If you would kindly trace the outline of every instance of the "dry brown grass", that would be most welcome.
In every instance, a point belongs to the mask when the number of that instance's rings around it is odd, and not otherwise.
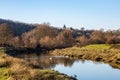
[[[116,66],[116,63],[118,68],[120,68],[120,50],[116,49],[111,49],[111,46],[110,45],[106,45],[102,44],[104,45],[92,45],[80,48],[78,47],[74,47],[62,49],[57,49],[51,52],[52,55],[56,55],[69,56],[70,58],[81,59],[92,60],[96,61],[100,61],[114,65],[112,64],[115,64]]]
[[[47,70],[37,69],[33,69],[28,62],[24,61],[24,60],[12,57],[4,53],[0,53],[0,69],[2,69],[2,71],[0,71],[0,73],[2,73],[0,76],[0,80],[70,80],[71,78],[66,75],[60,73],[52,70]]]

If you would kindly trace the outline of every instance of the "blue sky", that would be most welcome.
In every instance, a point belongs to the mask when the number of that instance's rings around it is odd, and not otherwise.
[[[65,26],[81,29],[79,28],[84,27],[87,29],[102,29],[100,28],[109,29],[119,29],[120,27],[120,0],[1,0],[0,3],[0,18],[7,19],[24,22],[31,23],[37,23],[50,22],[52,26],[61,27],[65,24],[67,25]]]

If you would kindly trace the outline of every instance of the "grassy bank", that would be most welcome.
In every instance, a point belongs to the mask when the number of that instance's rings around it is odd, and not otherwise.
[[[62,74],[56,71],[48,69],[35,69],[33,66],[35,65],[30,64],[27,62],[26,62],[23,60],[16,58],[12,57],[8,55],[3,52],[0,52],[0,80],[72,80],[70,79],[74,80],[73,78],[68,76],[64,74]]]
[[[98,45],[100,44],[95,44],[93,45],[88,45],[84,47],[80,48],[78,47],[74,47],[62,49],[57,49],[51,52],[52,55],[56,55],[69,56],[71,58],[79,59],[88,60],[99,61],[103,62],[108,63],[113,67],[118,68],[120,69],[120,51],[119,47],[120,49],[120,44],[114,45],[110,44],[112,45],[102,44]]]

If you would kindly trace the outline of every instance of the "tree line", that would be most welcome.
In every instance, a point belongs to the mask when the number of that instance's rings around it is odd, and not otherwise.
[[[120,29],[116,30],[110,30],[106,31],[102,30],[85,30],[84,28],[78,29],[69,28],[64,25],[63,28],[59,28],[51,26],[48,24],[33,24],[31,25],[27,24],[26,23],[27,27],[22,24],[24,23],[13,22],[13,25],[11,25],[9,24],[9,20],[8,22],[6,21],[2,23],[1,24],[1,20],[0,23],[0,45],[8,45],[18,49],[23,48],[30,48],[34,49],[39,48],[51,49],[62,48],[74,46],[84,46],[90,44],[116,44],[120,43]],[[20,23],[22,26],[22,28],[20,28]],[[10,23],[12,24],[12,22]],[[18,28],[19,27],[19,30]]]

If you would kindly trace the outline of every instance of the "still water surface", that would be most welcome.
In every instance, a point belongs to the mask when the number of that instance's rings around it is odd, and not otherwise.
[[[52,56],[45,54],[20,54],[22,55],[17,55],[15,56],[23,59],[24,59],[29,62],[40,67],[41,68],[48,68],[59,71],[60,72],[66,74],[70,76],[77,76],[75,77],[79,80],[120,80],[120,71],[119,69],[115,69],[110,66],[107,64],[96,62],[86,60],[86,61],[74,59],[71,59],[67,57],[57,56]]]

